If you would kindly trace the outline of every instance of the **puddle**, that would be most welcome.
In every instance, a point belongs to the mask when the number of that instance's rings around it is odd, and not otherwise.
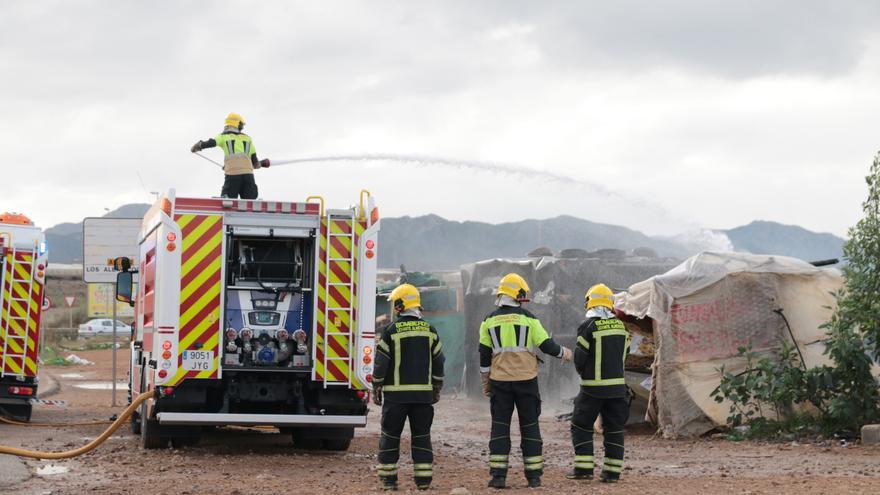
[[[79,379],[84,378],[84,375],[79,373],[65,373],[58,375],[60,378],[71,379]]]
[[[90,390],[112,390],[112,382],[86,382],[73,384],[73,387]],[[127,382],[117,382],[116,390],[125,390],[129,387]]]
[[[66,473],[69,471],[69,468],[64,466],[59,465],[55,465],[49,464],[36,469],[36,474],[42,476],[54,475]]]

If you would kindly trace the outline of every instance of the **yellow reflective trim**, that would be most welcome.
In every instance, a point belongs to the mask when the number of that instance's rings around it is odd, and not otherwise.
[[[582,346],[585,350],[589,350],[589,342],[582,336],[578,336],[577,341],[578,344]]]
[[[582,380],[581,383],[582,386],[598,386],[621,385],[625,385],[625,378],[614,378],[616,379],[594,380]]]

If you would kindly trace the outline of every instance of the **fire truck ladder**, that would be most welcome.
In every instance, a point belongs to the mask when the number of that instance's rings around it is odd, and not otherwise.
[[[340,385],[351,386],[351,378],[354,371],[352,365],[354,330],[355,325],[352,299],[354,295],[354,262],[355,238],[354,234],[356,217],[353,210],[328,212],[327,219],[325,261],[327,282],[324,288],[325,314],[325,333],[323,341],[324,371],[325,369],[324,384],[325,389],[331,385]],[[330,340],[335,336],[344,336],[346,343],[346,356],[338,356],[330,357]],[[328,365],[333,361],[348,368],[348,380],[338,380],[329,371]],[[343,306],[329,295],[331,287],[337,287],[348,290],[349,298],[347,304]],[[331,244],[334,240],[339,241],[343,245],[348,245],[348,257],[331,257]],[[333,324],[334,331],[330,331],[332,313],[347,315],[347,332],[339,331],[339,321]],[[342,276],[339,282],[331,282],[331,273],[344,274],[348,277],[346,282]],[[334,232],[334,221],[342,221],[348,228]]]
[[[9,285],[9,296],[5,310],[6,316],[4,321],[3,336],[3,358],[4,362],[0,363],[0,374],[19,377],[24,377],[26,366],[26,358],[31,306],[31,300],[33,289],[34,272],[36,259],[35,253],[31,252],[30,277],[26,279],[17,277],[18,269],[17,254],[10,249],[8,256],[4,257],[2,275],[0,282],[0,289],[6,286],[6,271],[10,272]],[[20,372],[6,372],[6,363],[15,358],[20,358],[21,366]],[[16,302],[20,303],[26,316],[15,316],[12,306]],[[16,284],[22,284],[26,289],[27,298],[17,297]],[[18,323],[18,327],[23,330],[21,334],[13,333],[16,329],[12,325],[13,321]],[[13,352],[12,342],[17,342],[20,352]]]

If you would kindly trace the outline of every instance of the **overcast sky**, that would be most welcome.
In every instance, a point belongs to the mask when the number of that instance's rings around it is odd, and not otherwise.
[[[880,143],[880,1],[717,1],[449,2],[269,2],[72,2],[24,1],[0,3],[0,141],[3,147],[0,210],[23,211],[44,227],[99,214],[128,202],[152,202],[149,192],[175,188],[183,196],[219,195],[223,173],[188,151],[193,142],[217,135],[228,111],[242,113],[260,156],[278,160],[329,155],[398,154],[443,158],[443,164],[344,161],[281,166],[255,172],[263,199],[300,200],[311,194],[324,195],[331,207],[348,207],[363,187],[372,190],[385,217],[434,213],[453,219],[498,222],[567,214],[664,235],[698,227],[730,228],[761,218],[843,235],[858,218],[866,190],[863,178]],[[456,159],[494,165],[492,172],[451,165]],[[498,172],[505,164],[517,167],[519,174]],[[552,175],[528,176],[528,168]],[[220,150],[205,151],[219,161]]]

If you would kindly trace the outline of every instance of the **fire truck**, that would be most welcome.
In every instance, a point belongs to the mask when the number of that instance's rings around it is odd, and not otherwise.
[[[32,409],[30,400],[36,396],[38,380],[37,369],[40,335],[40,323],[48,256],[44,234],[28,217],[16,213],[5,213],[0,216],[0,289],[0,414],[21,421],[29,421]]]
[[[139,259],[136,267],[125,258],[118,258],[117,299],[134,304],[136,317],[131,340],[130,401],[147,391],[156,392],[133,417],[132,428],[147,449],[194,444],[205,429],[218,426],[272,426],[291,436],[295,446],[310,449],[347,450],[356,428],[365,426],[375,338],[375,304],[379,213],[369,192],[361,191],[359,204],[348,209],[324,209],[323,198],[313,196],[302,202],[177,197],[172,189],[145,213],[139,237]],[[132,287],[133,272],[139,277],[135,292]]]

